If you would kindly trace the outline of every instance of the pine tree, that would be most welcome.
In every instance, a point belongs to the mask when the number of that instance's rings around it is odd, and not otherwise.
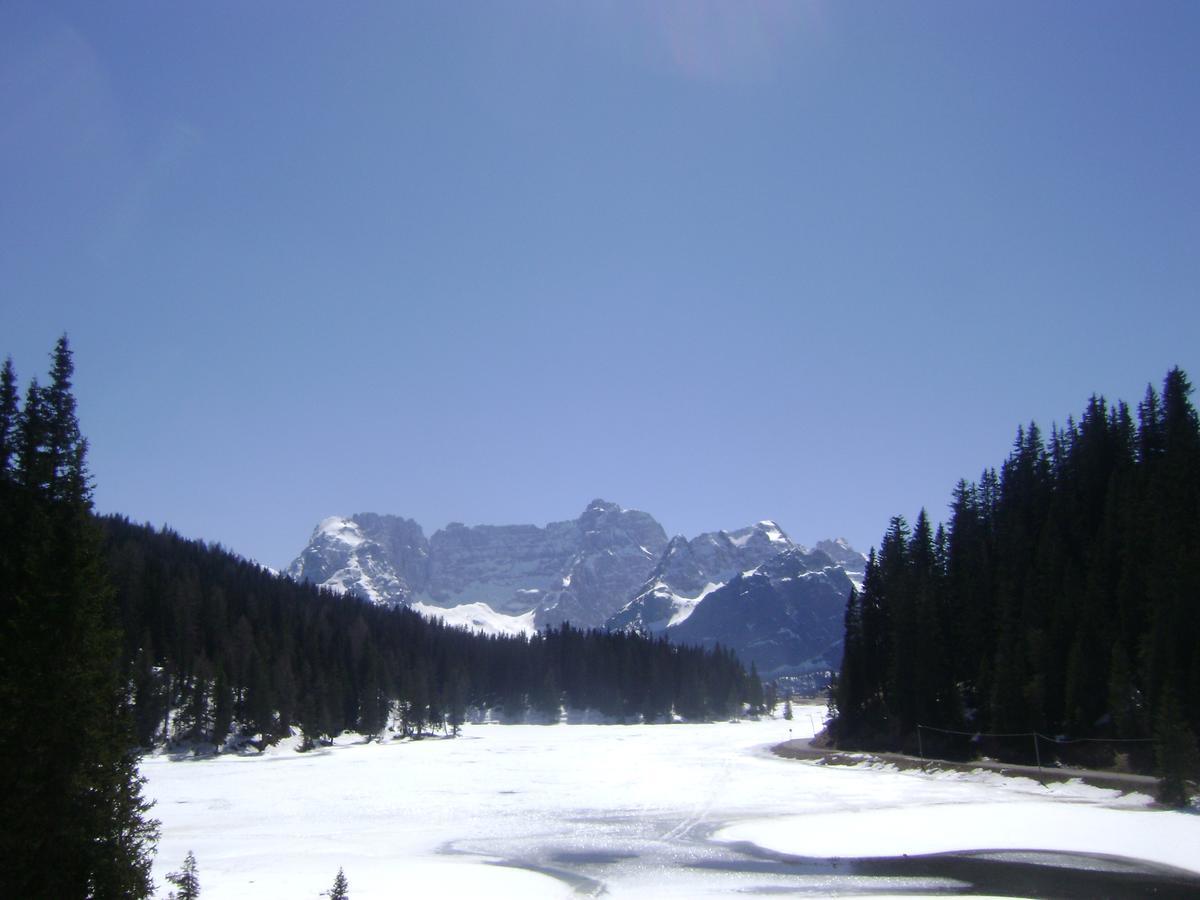
[[[1156,743],[1156,760],[1159,778],[1158,800],[1165,805],[1180,807],[1186,806],[1189,798],[1189,782],[1200,780],[1200,757],[1195,736],[1184,721],[1178,700],[1173,690],[1168,690],[1164,695],[1159,707],[1155,737]]]
[[[113,597],[104,574],[99,531],[91,515],[91,495],[85,463],[86,443],[79,433],[71,387],[73,363],[65,336],[55,348],[50,387],[31,383],[15,429],[15,466],[0,473],[3,512],[0,522],[0,638],[0,824],[0,895],[17,897],[145,897],[151,893],[150,857],[157,832],[142,796],[132,746],[131,719],[118,666],[121,647]],[[0,407],[10,408],[11,375],[0,379]]]
[[[191,850],[186,856],[181,870],[167,875],[166,880],[178,887],[178,892],[172,892],[169,896],[169,900],[196,900],[200,894],[200,889],[195,856]]]
[[[213,707],[212,742],[219,748],[224,744],[230,733],[232,724],[234,700],[232,692],[223,668],[218,666],[213,689]]]
[[[743,692],[753,714],[761,714],[765,708],[765,699],[763,686],[755,663],[752,663],[745,690]]]
[[[349,900],[348,887],[348,881],[342,868],[339,868],[338,872],[332,887],[329,891],[323,893],[323,896],[328,896],[330,900]]]
[[[15,448],[15,441],[19,419],[19,392],[15,373],[11,357],[8,357],[0,371],[0,477],[7,477]]]
[[[860,660],[859,683],[856,687],[860,720],[854,730],[858,736],[880,730],[886,718],[884,695],[892,643],[890,611],[885,603],[883,581],[879,559],[873,547],[868,555],[860,601],[861,645],[857,654]]]
[[[881,542],[878,564],[878,583],[874,591],[876,612],[883,615],[884,627],[877,637],[882,640],[880,657],[882,694],[881,723],[890,734],[899,734],[901,722],[914,722],[912,715],[915,669],[921,663],[914,655],[918,640],[915,591],[911,591],[910,530],[904,516],[894,516]]]
[[[1164,443],[1162,412],[1158,395],[1152,385],[1147,385],[1145,397],[1138,407],[1139,428],[1138,433],[1138,456],[1140,461],[1144,463],[1152,459],[1162,452]]]
[[[840,671],[831,690],[831,712],[836,717],[838,734],[842,736],[858,735],[863,725],[863,712],[866,705],[862,611],[861,600],[857,590],[852,588],[848,599],[844,620],[843,656]]]

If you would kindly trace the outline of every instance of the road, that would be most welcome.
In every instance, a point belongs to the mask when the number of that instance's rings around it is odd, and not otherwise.
[[[774,753],[785,758],[820,760],[830,764],[857,764],[867,758],[893,764],[900,768],[920,768],[963,771],[987,770],[1010,776],[1028,777],[1047,783],[1077,778],[1088,784],[1130,792],[1156,794],[1159,779],[1152,776],[1096,770],[1051,766],[1042,767],[1005,763],[989,760],[962,762],[915,757],[899,753],[850,751],[812,746],[812,739],[796,739],[787,741],[772,748]]]

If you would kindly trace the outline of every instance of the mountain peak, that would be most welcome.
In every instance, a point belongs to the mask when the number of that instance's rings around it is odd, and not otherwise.
[[[726,533],[729,539],[735,547],[742,548],[752,545],[757,546],[771,546],[775,552],[794,545],[792,541],[774,521],[768,520],[763,520],[733,532]]]
[[[378,603],[402,606],[420,602],[433,609],[484,603],[499,613],[514,615],[536,611],[539,625],[568,620],[585,627],[599,627],[650,573],[666,544],[666,534],[651,516],[602,499],[593,500],[576,520],[538,525],[466,525],[453,522],[427,539],[417,522],[388,515],[331,516],[321,521],[307,547],[287,571],[295,579],[347,589]]]
[[[835,540],[824,539],[818,542],[814,549],[823,552],[843,568],[856,587],[861,589],[863,577],[865,572],[866,557],[860,552],[856,550],[842,537]]]
[[[340,516],[331,516],[321,520],[313,533],[313,540],[324,539],[345,543],[356,546],[362,542],[363,536],[356,522],[352,519]]]

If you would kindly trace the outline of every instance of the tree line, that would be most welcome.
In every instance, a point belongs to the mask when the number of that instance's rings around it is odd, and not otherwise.
[[[1035,423],[1019,429],[1012,451],[999,470],[986,469],[977,483],[959,482],[953,492],[948,523],[934,527],[923,509],[911,528],[902,516],[892,519],[877,553],[872,549],[861,593],[852,594],[846,610],[844,656],[833,696],[836,740],[843,746],[918,749],[962,757],[977,752],[987,734],[1037,733],[1088,739],[1056,751],[1082,762],[1109,763],[1118,752],[1128,754],[1135,766],[1151,767],[1155,743],[1192,761],[1200,719],[1200,429],[1187,374],[1175,367],[1166,376],[1161,393],[1149,386],[1134,415],[1126,404],[1092,396],[1080,419],[1051,430],[1048,441]],[[1036,752],[1028,740],[1006,744],[998,738],[988,750],[1013,757]],[[968,733],[957,735],[917,730],[920,725]]]
[[[697,721],[731,717],[747,706],[762,707],[763,691],[756,674],[747,673],[731,651],[678,646],[642,635],[573,628],[569,623],[529,636],[485,636],[430,620],[407,608],[388,608],[281,577],[221,548],[114,517],[102,519],[108,567],[117,595],[124,636],[125,671],[132,691],[136,741],[142,746],[184,740],[219,745],[238,734],[269,742],[300,729],[307,743],[320,742],[347,730],[373,736],[392,726],[402,735],[418,736],[433,730],[455,732],[469,716],[490,715],[501,721],[556,720],[563,709],[588,710],[617,721],[661,721],[676,716]]]

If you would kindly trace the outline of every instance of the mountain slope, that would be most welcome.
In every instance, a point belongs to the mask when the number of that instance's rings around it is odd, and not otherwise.
[[[448,608],[482,602],[497,612],[516,617],[534,610],[538,627],[570,621],[579,626],[599,626],[618,609],[652,569],[667,544],[665,532],[650,515],[598,499],[589,504],[578,519],[545,525],[472,526],[454,523],[426,538],[417,522],[393,516],[366,514],[326,519],[317,527],[309,544],[286,571],[293,579],[347,590],[384,605],[408,605],[416,601],[430,607]]]
[[[813,549],[823,552],[842,567],[856,588],[861,589],[866,567],[867,557],[850,546],[844,538],[839,538],[835,540],[820,540]]]
[[[738,573],[752,570],[780,552],[797,547],[774,522],[766,520],[733,532],[724,531],[704,533],[691,540],[678,536],[672,538],[663,555],[648,578],[629,601],[605,624],[612,629],[636,628],[654,633],[679,624],[689,616],[701,599],[722,586]]]
[[[755,569],[735,576],[725,585],[707,594],[687,618],[665,629],[671,642],[711,647],[718,643],[736,652],[746,665],[754,663],[765,678],[837,666],[840,657],[844,611],[853,584],[842,567],[824,553],[795,547],[786,549]]]

